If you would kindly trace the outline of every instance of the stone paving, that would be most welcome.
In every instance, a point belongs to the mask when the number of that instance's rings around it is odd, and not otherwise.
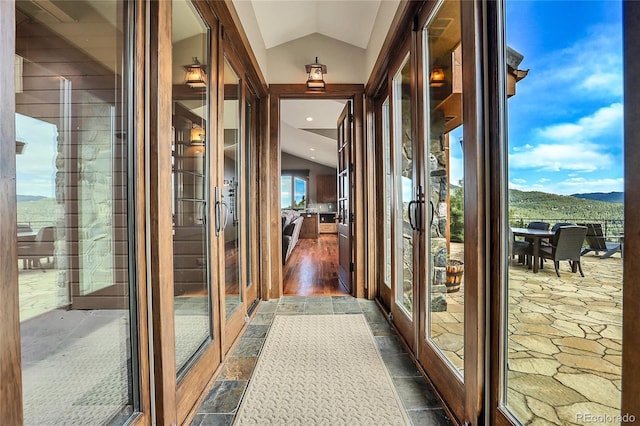
[[[509,267],[509,287],[507,392],[506,405],[524,425],[546,425],[619,424],[615,420],[619,413],[621,390],[622,316],[622,262],[619,253],[607,260],[588,253],[581,260],[585,277],[572,273],[567,262],[561,262],[559,279],[556,275],[552,263],[546,262],[543,269],[536,274],[514,261]],[[463,374],[463,327],[464,281],[459,292],[447,294],[447,312],[432,313],[431,336],[454,366]]]

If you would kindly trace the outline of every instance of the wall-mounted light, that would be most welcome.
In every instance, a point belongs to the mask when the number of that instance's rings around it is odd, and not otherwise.
[[[318,59],[316,56],[315,63],[305,65],[306,72],[308,73],[307,88],[311,90],[321,91],[325,89],[325,83],[323,79],[323,75],[327,73],[327,69],[326,65],[318,63]]]
[[[442,87],[445,83],[445,74],[443,68],[438,66],[433,66],[431,70],[429,79],[429,83],[431,87]]]
[[[206,135],[204,129],[200,126],[194,123],[191,129],[190,134],[190,146],[204,146],[205,140]]]
[[[198,61],[197,57],[193,57],[193,63],[189,65],[184,66],[186,73],[185,80],[185,84],[193,88],[202,88],[206,87],[206,70],[205,66]]]
[[[22,141],[16,140],[15,145],[16,143],[16,154],[23,154],[26,144],[26,143]]]

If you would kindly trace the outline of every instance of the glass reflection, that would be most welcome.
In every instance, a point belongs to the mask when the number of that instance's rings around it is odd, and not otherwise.
[[[398,305],[402,307],[409,316],[413,315],[414,244],[412,227],[410,223],[409,213],[410,203],[413,198],[413,148],[411,98],[411,63],[409,55],[405,60],[400,70],[393,80],[394,122],[399,124],[395,127],[394,142],[394,150],[395,172],[399,179],[396,180],[397,208],[401,213],[396,219],[397,245],[403,249],[396,257],[401,264],[396,264],[397,282],[395,299]]]
[[[208,69],[208,30],[199,15],[186,0],[174,0],[173,5],[173,28],[183,28],[188,23],[191,30],[188,34],[181,32],[181,37],[173,36],[173,130],[172,153],[173,190],[174,310],[176,369],[180,375],[185,366],[209,338],[210,331],[208,239],[205,219],[208,182],[207,154],[210,150],[210,138],[207,125],[208,101],[206,88],[187,79],[185,66],[193,64],[196,57],[204,70]]]
[[[224,164],[223,196],[228,207],[226,213],[226,226],[224,230],[225,293],[226,318],[229,318],[241,303],[241,287],[240,240],[241,213],[239,207],[241,169],[240,118],[240,101],[241,89],[240,80],[237,74],[225,57],[224,68]]]
[[[382,163],[384,184],[383,185],[383,201],[384,205],[383,210],[383,235],[384,243],[383,247],[384,253],[384,284],[391,289],[392,265],[392,236],[391,232],[392,222],[391,208],[392,210],[391,173],[391,168],[390,115],[389,98],[386,98],[382,106],[382,144],[383,154]]]
[[[444,2],[425,30],[425,80],[429,82],[427,87],[428,113],[428,138],[429,208],[431,212],[431,224],[428,242],[430,255],[429,306],[429,318],[428,337],[458,372],[462,375],[464,364],[464,202],[462,88],[462,51],[460,25],[460,3],[456,1]]]
[[[24,425],[103,424],[124,424],[137,406],[137,379],[135,313],[130,311],[130,296],[135,293],[129,270],[129,168],[131,143],[128,75],[133,52],[125,50],[133,34],[128,26],[129,6],[125,1],[78,1],[57,3],[58,18],[66,19],[64,24],[44,13],[35,2],[18,0],[16,6],[16,145],[19,277]]]

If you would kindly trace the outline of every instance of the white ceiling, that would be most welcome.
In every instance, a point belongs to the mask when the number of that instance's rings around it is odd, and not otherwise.
[[[362,56],[372,40],[377,49],[381,46],[380,29],[374,30],[375,25],[389,26],[398,3],[390,0],[233,0],[245,29],[259,57],[266,51],[272,52],[284,48],[294,49],[292,41],[315,34],[320,34],[336,41],[334,52],[342,52],[340,42],[348,44],[362,50]],[[335,168],[337,167],[337,152],[335,136],[331,138],[317,134],[323,131],[325,135],[335,134],[337,120],[344,106],[344,101],[318,100],[283,100],[281,106],[281,148],[283,152]],[[293,69],[300,69],[305,62],[300,62],[293,51],[291,57],[299,61],[293,64]],[[365,74],[365,66],[363,61],[362,69],[350,70],[355,75]],[[379,10],[386,17],[383,24],[377,22]],[[310,51],[318,51],[317,46],[309,46]],[[383,1],[394,4],[390,9]],[[317,133],[304,129],[320,129]],[[278,71],[282,70],[283,64],[278,63]],[[313,122],[306,121],[306,117],[313,117]],[[334,76],[329,65],[328,75]],[[290,83],[301,82],[296,80]]]
[[[266,49],[315,33],[319,33],[366,50],[369,41],[381,0],[351,0],[347,1],[323,0],[251,0],[260,31],[265,44]]]
[[[337,169],[337,148],[336,135],[330,138],[313,132],[313,130],[324,131],[330,134],[337,135],[337,121],[345,105],[345,101],[329,100],[281,100],[281,127],[280,135],[282,151],[298,157]],[[308,121],[306,117],[311,117],[313,121]]]

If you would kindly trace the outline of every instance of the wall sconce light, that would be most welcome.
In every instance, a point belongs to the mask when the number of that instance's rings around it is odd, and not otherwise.
[[[445,74],[443,68],[438,66],[433,66],[431,70],[430,76],[429,79],[429,83],[431,87],[442,87],[445,83]]]
[[[308,73],[307,88],[310,90],[321,91],[325,89],[325,83],[323,79],[323,75],[327,73],[327,69],[326,65],[318,63],[318,59],[316,56],[315,63],[305,65],[306,72]]]
[[[194,123],[192,126],[190,133],[190,146],[204,146],[205,140],[206,135],[204,129],[200,126]]]
[[[16,140],[15,145],[16,143],[16,154],[21,155],[19,154],[23,154],[25,147],[26,143],[22,141]]]
[[[185,80],[185,84],[193,88],[202,88],[206,87],[206,70],[205,66],[198,61],[197,57],[193,57],[193,63],[189,65],[184,66],[186,73]]]

